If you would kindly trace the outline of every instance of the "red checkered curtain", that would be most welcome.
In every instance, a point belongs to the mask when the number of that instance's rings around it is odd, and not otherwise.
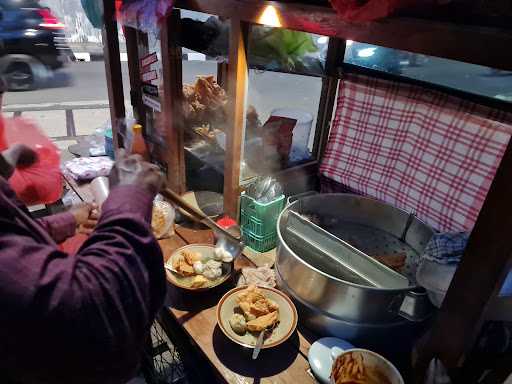
[[[358,193],[374,197],[415,214],[436,229],[442,231],[464,231],[471,230],[475,222],[512,132],[512,115],[422,87],[359,75],[347,74],[340,83],[336,114],[320,170],[321,175],[331,179]]]

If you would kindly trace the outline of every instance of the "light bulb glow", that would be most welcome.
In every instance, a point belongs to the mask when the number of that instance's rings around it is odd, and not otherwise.
[[[262,24],[273,27],[281,27],[282,25],[277,11],[275,7],[271,5],[267,5],[260,17],[258,21],[261,25]]]

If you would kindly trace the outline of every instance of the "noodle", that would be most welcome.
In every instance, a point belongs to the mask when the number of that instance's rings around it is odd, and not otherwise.
[[[335,384],[391,384],[388,378],[382,372],[377,369],[370,369],[365,366],[363,354],[356,352],[349,352],[337,358],[333,367],[332,374]]]

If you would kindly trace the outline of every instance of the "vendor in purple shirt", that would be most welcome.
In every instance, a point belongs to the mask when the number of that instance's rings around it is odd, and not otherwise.
[[[157,168],[136,156],[122,157],[115,163],[110,179],[112,192],[103,206],[97,226],[77,253],[71,255],[60,251],[56,243],[75,233],[78,224],[95,224],[89,207],[78,212],[62,214],[42,221],[35,221],[7,184],[7,180],[15,167],[30,164],[36,156],[25,146],[15,146],[0,154],[0,383],[39,384],[124,383],[136,373],[149,328],[164,299],[166,287],[161,250],[152,233],[150,224],[153,199],[161,184],[161,175]]]

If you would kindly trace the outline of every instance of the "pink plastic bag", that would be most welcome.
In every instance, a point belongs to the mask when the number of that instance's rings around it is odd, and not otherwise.
[[[21,118],[0,118],[0,151],[14,144],[21,143],[27,145],[35,150],[38,155],[38,161],[30,167],[24,168],[17,168],[9,180],[9,184],[17,194],[18,198],[28,205],[43,204],[49,204],[55,202],[61,197],[63,188],[60,166],[60,156],[58,148],[40,131],[36,125],[31,122]]]

